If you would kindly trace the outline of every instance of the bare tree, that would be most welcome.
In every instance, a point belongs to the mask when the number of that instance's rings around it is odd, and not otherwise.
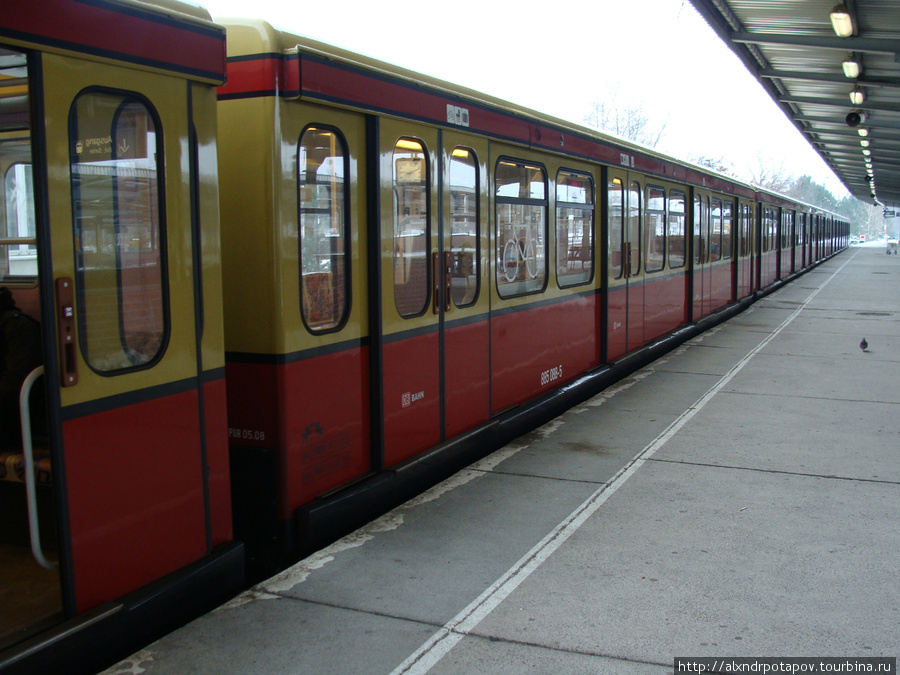
[[[703,155],[699,156],[690,155],[689,160],[700,166],[705,167],[722,174],[738,177],[733,166],[724,157],[716,158]]]
[[[594,100],[589,111],[584,117],[584,121],[587,126],[627,139],[654,149],[663,138],[668,122],[657,123],[651,120],[644,112],[642,103],[633,103],[629,98],[622,95],[618,85],[609,85],[604,95]]]
[[[788,193],[796,181],[792,175],[788,174],[784,166],[784,159],[777,165],[773,164],[770,158],[760,153],[757,156],[757,162],[755,166],[749,167],[750,181],[759,186],[775,192],[784,194]]]

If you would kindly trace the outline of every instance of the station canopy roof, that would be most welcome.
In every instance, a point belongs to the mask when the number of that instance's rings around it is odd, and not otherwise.
[[[900,0],[690,0],[695,7],[737,55],[855,197],[867,202],[881,204],[890,210],[900,209]],[[832,21],[832,13],[846,15],[843,26]]]

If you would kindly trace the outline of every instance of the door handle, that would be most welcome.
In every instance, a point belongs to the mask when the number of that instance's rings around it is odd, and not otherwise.
[[[74,309],[74,285],[71,278],[61,277],[56,280],[57,326],[57,334],[60,356],[60,369],[61,383],[63,387],[73,386],[78,383],[76,339]]]
[[[432,255],[433,294],[433,313],[436,314],[440,313],[441,305],[440,295],[441,293],[441,270],[439,253],[435,251]]]
[[[25,483],[30,537],[32,553],[36,561],[44,568],[50,570],[56,569],[58,564],[50,561],[44,556],[41,543],[36,493],[30,407],[29,398],[34,382],[45,373],[43,366],[38,366],[28,375],[21,388],[20,393],[21,428],[25,476]]]
[[[445,312],[449,312],[451,308],[451,294],[452,272],[452,257],[451,252],[445,250],[444,257],[444,290],[445,294],[444,299],[444,308]]]

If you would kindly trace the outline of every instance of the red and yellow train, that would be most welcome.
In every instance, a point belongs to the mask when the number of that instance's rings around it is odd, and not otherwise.
[[[17,304],[0,315],[0,347],[12,352],[14,326],[24,312],[40,323],[42,361],[4,425],[22,430],[0,452],[0,671],[26,672],[61,664],[87,673],[241,589],[246,576],[268,572],[389,508],[724,318],[847,246],[850,225],[836,215],[538,113],[249,21],[217,26],[201,8],[173,0],[10,0],[0,16],[1,282]],[[4,380],[14,369],[1,353]]]

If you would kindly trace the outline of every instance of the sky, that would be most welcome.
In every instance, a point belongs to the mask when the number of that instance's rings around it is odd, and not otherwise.
[[[779,108],[687,0],[599,0],[560,4],[557,12],[520,0],[455,0],[451,2],[424,2],[420,0],[339,0],[326,12],[323,5],[287,0],[197,0],[217,19],[228,17],[260,18],[280,28],[488,94],[573,123],[583,124],[593,101],[612,90],[632,104],[640,104],[653,122],[666,122],[666,134],[656,150],[687,160],[705,156],[726,161],[741,178],[748,179],[763,157],[791,176],[809,175],[841,199],[848,191]]]

